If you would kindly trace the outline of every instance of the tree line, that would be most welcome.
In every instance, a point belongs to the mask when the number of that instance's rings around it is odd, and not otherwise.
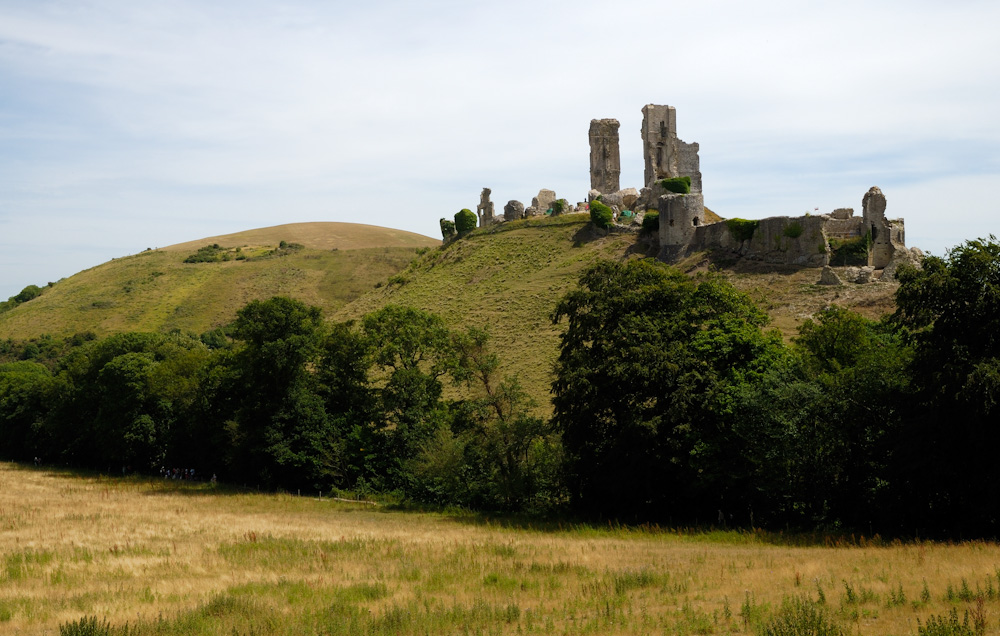
[[[10,459],[42,459],[82,467],[152,471],[163,465],[191,466],[227,481],[270,488],[395,492],[412,500],[482,509],[642,522],[873,532],[898,536],[995,537],[1000,519],[1000,499],[992,464],[1000,436],[1000,245],[992,238],[967,242],[942,257],[927,257],[921,269],[900,268],[896,312],[877,322],[833,305],[804,323],[790,343],[768,328],[765,312],[718,275],[689,276],[651,259],[596,263],[554,309],[552,320],[565,325],[551,387],[552,417],[544,419],[515,378],[502,376],[486,331],[450,329],[433,313],[389,305],[355,322],[329,323],[317,309],[283,296],[247,304],[231,325],[202,335],[130,333],[0,344],[0,454]]]

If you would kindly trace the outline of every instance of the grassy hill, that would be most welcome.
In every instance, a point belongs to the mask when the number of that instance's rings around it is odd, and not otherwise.
[[[287,225],[204,239],[117,259],[61,281],[38,297],[0,316],[0,338],[26,338],[45,333],[62,336],[90,330],[100,335],[122,330],[187,331],[198,333],[229,322],[247,301],[283,294],[322,308],[328,319],[354,319],[390,303],[414,306],[440,315],[453,327],[486,326],[503,361],[503,372],[517,376],[543,408],[547,408],[550,375],[563,325],[551,325],[550,315],[558,299],[575,286],[582,269],[600,259],[642,257],[651,249],[648,239],[634,233],[605,234],[594,229],[585,213],[522,220],[480,229],[444,247],[435,239],[384,228],[340,223]],[[874,319],[893,310],[894,284],[819,286],[819,269],[783,268],[740,262],[721,270],[738,288],[748,293],[771,315],[772,322],[788,339],[802,322],[830,303],[839,303]],[[247,259],[207,263],[182,262],[204,246],[218,244],[220,257]],[[707,254],[697,254],[678,265],[687,272],[695,273],[715,268]],[[303,249],[278,250],[281,241],[303,244]],[[417,246],[437,246],[417,256]]]
[[[540,405],[547,408],[552,366],[557,356],[558,337],[565,325],[552,325],[550,316],[557,301],[576,284],[582,269],[600,259],[642,257],[652,249],[647,239],[637,234],[603,234],[592,227],[586,214],[518,221],[478,230],[455,242],[424,254],[392,279],[392,283],[370,292],[334,313],[336,319],[356,318],[389,303],[408,305],[438,313],[452,326],[475,325],[488,328],[502,361],[504,372],[518,377]],[[742,262],[719,272],[760,304],[786,339],[793,336],[802,322],[833,302],[874,318],[893,311],[895,283],[830,287],[817,285],[821,271],[814,268],[779,267]],[[715,269],[708,254],[696,254],[677,266],[692,274]]]
[[[231,321],[239,308],[249,301],[284,293],[320,307],[329,314],[353,300],[405,267],[420,248],[441,244],[437,240],[409,232],[366,225],[342,223],[305,223],[277,226],[194,241],[116,259],[69,277],[46,289],[41,296],[0,315],[0,338],[27,338],[45,334],[60,336],[89,331],[102,335],[118,331],[168,331],[175,329],[200,333]],[[216,244],[227,249],[220,253],[245,260],[187,263],[183,261],[204,246]],[[292,245],[293,249],[278,250],[282,241]]]
[[[583,269],[597,260],[645,254],[646,247],[635,234],[605,234],[594,229],[585,213],[510,222],[479,230],[450,244],[422,255],[388,284],[365,295],[334,314],[337,319],[357,318],[386,304],[407,305],[438,313],[453,327],[472,325],[487,328],[492,336],[493,345],[502,358],[505,372],[516,376],[541,404],[547,404],[551,369],[557,353],[558,337],[562,327],[552,325],[550,315],[558,299],[574,287]]]

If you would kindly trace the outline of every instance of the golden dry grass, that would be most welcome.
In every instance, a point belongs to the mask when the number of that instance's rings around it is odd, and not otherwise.
[[[440,240],[407,231],[364,224],[333,222],[311,222],[278,225],[190,241],[161,248],[170,251],[192,252],[205,245],[218,244],[225,246],[264,245],[274,245],[283,240],[292,243],[298,243],[312,249],[327,250],[337,249],[344,250],[378,247],[433,247],[441,244]]]
[[[139,625],[142,633],[347,633],[347,624],[371,633],[686,633],[719,634],[753,632],[740,613],[749,598],[756,617],[765,616],[786,598],[825,594],[827,612],[853,634],[916,634],[918,619],[976,606],[974,601],[961,601],[963,583],[972,593],[994,591],[984,607],[988,633],[1000,633],[1000,602],[997,598],[1000,545],[985,543],[793,547],[765,535],[730,532],[691,534],[645,529],[574,527],[563,529],[487,522],[469,515],[398,512],[304,496],[231,493],[201,484],[83,476],[0,463],[0,634],[52,634],[62,624],[90,614]],[[931,600],[920,601],[925,584]]]

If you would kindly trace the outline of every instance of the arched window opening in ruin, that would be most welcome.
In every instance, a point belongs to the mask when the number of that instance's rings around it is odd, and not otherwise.
[[[669,219],[669,226],[672,227],[674,226],[674,219],[670,218],[672,219]]]
[[[698,217],[694,217],[692,220],[692,222],[693,226],[697,226],[700,225],[700,220]]]

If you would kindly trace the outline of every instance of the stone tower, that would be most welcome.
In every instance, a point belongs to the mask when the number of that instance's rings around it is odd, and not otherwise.
[[[591,190],[596,190],[603,194],[609,194],[620,190],[620,177],[619,122],[614,119],[595,119],[591,120],[589,133]]]
[[[683,248],[690,244],[697,228],[704,224],[705,209],[703,195],[699,192],[693,192],[686,195],[673,193],[660,196],[658,201],[659,219],[659,236],[662,248]]]
[[[870,232],[872,244],[869,253],[869,265],[873,266],[878,269],[884,268],[890,261],[894,253],[890,224],[885,220],[886,198],[879,188],[873,186],[864,196],[862,201],[863,213],[862,235]]]
[[[691,192],[702,192],[702,180],[700,170],[699,147],[698,143],[687,143],[677,138],[676,127],[676,109],[671,106],[650,104],[643,107],[642,139],[645,164],[644,179],[646,187],[658,179],[686,176],[691,178]]]

